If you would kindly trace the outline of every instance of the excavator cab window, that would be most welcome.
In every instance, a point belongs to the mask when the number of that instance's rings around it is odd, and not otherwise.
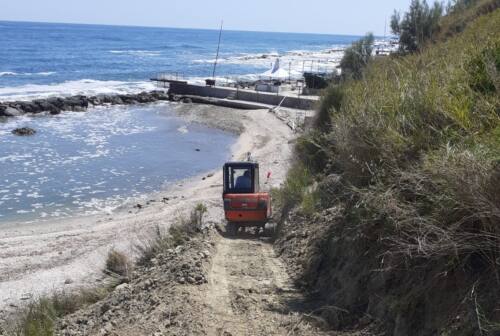
[[[253,193],[258,192],[258,166],[253,163],[229,163],[224,166],[224,193]]]

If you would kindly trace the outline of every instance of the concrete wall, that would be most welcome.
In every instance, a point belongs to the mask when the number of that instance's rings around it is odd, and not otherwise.
[[[284,107],[308,110],[314,109],[316,101],[309,99],[296,97],[284,96],[260,92],[243,90],[237,90],[233,88],[203,86],[179,83],[171,83],[169,93],[179,95],[192,95],[206,97],[211,97],[223,99],[230,97],[232,99],[241,100],[276,106],[280,104],[285,97],[285,99],[281,105]]]

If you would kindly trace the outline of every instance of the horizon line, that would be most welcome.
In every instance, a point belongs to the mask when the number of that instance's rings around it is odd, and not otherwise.
[[[96,26],[134,28],[147,28],[174,29],[197,30],[218,31],[221,29],[219,28],[207,28],[185,27],[174,27],[154,25],[119,24],[97,23],[68,22],[58,22],[42,21],[20,20],[12,20],[0,19],[0,22],[17,23],[26,23],[49,24],[58,24],[77,25]],[[224,29],[224,31],[235,32],[263,33],[291,34],[314,35],[338,36],[353,37],[361,37],[364,35],[352,34],[343,34],[327,33],[307,32],[285,31],[274,31],[256,30],[234,29]],[[375,34],[373,35],[377,37],[382,37]]]

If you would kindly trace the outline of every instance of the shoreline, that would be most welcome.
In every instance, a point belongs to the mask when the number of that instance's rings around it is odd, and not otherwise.
[[[197,203],[202,202],[209,207],[208,221],[219,222],[223,219],[223,211],[220,203],[221,183],[221,170],[214,170],[194,177],[178,181],[167,189],[148,195],[152,201],[140,208],[127,207],[110,215],[94,215],[82,217],[60,219],[51,223],[31,224],[20,227],[9,226],[0,228],[1,264],[0,291],[2,299],[0,303],[0,311],[19,306],[22,302],[55,290],[70,290],[92,285],[102,280],[102,270],[107,253],[112,247],[130,255],[134,255],[134,244],[147,237],[147,232],[156,226],[167,227],[177,219],[191,210]],[[236,160],[243,159],[246,152],[251,151],[264,169],[274,172],[268,187],[275,186],[273,181],[282,181],[286,173],[291,153],[291,141],[294,137],[293,133],[285,123],[267,110],[244,111],[207,105],[179,104],[176,112],[188,121],[202,123],[209,126],[239,132],[239,136],[231,150],[231,157]]]
[[[55,223],[64,222],[73,218],[89,218],[100,217],[133,210],[137,204],[143,205],[178,185],[182,184],[191,179],[203,178],[205,173],[211,173],[214,167],[206,167],[190,175],[167,180],[153,190],[134,193],[120,193],[111,195],[98,200],[104,203],[109,198],[116,198],[121,200],[108,206],[98,206],[83,208],[72,207],[71,203],[63,205],[71,208],[62,216],[51,216],[41,217],[35,214],[27,216],[0,216],[0,228],[8,229],[36,227],[48,223]],[[175,117],[190,125],[199,125],[204,128],[211,129],[229,134],[233,139],[232,144],[244,130],[241,123],[230,118],[223,120],[216,120],[218,116],[206,112],[202,105],[189,104],[178,102],[158,101],[148,104],[138,104],[137,108],[147,107],[156,111],[162,115]],[[92,113],[96,115],[103,113],[108,109],[114,109],[116,106],[96,106],[83,113]],[[29,122],[22,123],[37,128],[36,118],[42,114],[31,114]],[[231,144],[223,151],[228,158],[231,153]],[[135,107],[126,105],[117,108],[130,109]],[[61,116],[71,113],[78,114],[80,112],[68,112]],[[43,114],[45,119],[53,116]],[[15,118],[7,120],[15,122]]]

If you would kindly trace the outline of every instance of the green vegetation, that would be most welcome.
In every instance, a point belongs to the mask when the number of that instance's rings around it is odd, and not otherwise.
[[[427,4],[426,0],[412,0],[409,10],[401,18],[401,14],[397,12],[394,13],[391,19],[391,28],[393,33],[399,37],[400,48],[402,52],[413,52],[421,50],[424,46],[427,40],[431,39],[436,33],[439,27],[438,23],[443,13],[443,8],[442,4],[436,1],[432,7]]]
[[[490,13],[500,7],[500,1],[496,0],[492,1],[482,0],[456,0],[453,4],[449,6],[448,15],[442,18],[440,22],[440,32],[439,34],[441,38],[447,38],[463,31],[467,26],[470,23],[480,16]]]
[[[446,10],[441,2],[435,2],[431,8],[425,0],[412,0],[409,10],[402,15],[398,12],[394,12],[391,18],[391,28],[393,33],[399,37],[400,50],[401,54],[414,52],[422,50],[430,42],[446,39],[454,35],[463,31],[467,26],[470,23],[480,16],[490,13],[500,7],[500,1],[496,0],[459,0],[449,1]]]
[[[373,34],[369,33],[358,41],[354,42],[350,47],[346,49],[343,57],[340,63],[340,66],[342,70],[342,77],[345,79],[361,79],[364,70],[372,57],[374,38]]]
[[[301,164],[297,163],[288,171],[288,177],[283,187],[279,190],[275,189],[272,192],[273,201],[278,208],[282,209],[284,213],[288,212],[292,208],[302,202],[307,192],[307,188],[312,182],[312,177],[310,171]]]
[[[483,326],[496,324],[484,322],[499,320],[500,304],[500,76],[500,10],[496,9],[498,1],[461,2],[463,10],[458,7],[439,21],[441,7],[432,8],[413,0],[409,13],[397,23],[400,35],[409,34],[408,40],[403,38],[404,51],[420,51],[409,55],[374,59],[368,63],[361,80],[348,80],[337,86],[330,86],[324,93],[315,129],[300,139],[297,146],[298,163],[291,171],[281,197],[309,212],[311,203],[309,190],[315,182],[319,184],[314,193],[316,211],[332,208],[341,209],[343,221],[332,221],[328,235],[324,235],[318,263],[310,263],[306,276],[312,284],[319,282],[335,305],[354,311],[367,306],[377,282],[375,269],[383,268],[384,277],[395,282],[377,294],[387,307],[383,317],[389,327],[395,327],[398,314],[404,314],[407,320],[420,321],[425,311],[444,300],[449,304],[433,314],[432,327],[445,327],[452,317],[449,310],[461,311],[462,335],[484,335],[494,331]],[[352,275],[371,269],[360,279],[354,303],[345,292],[350,285],[337,278],[338,274],[328,273],[328,267]],[[442,35],[439,43],[423,45],[442,28],[453,26],[454,19],[464,23],[462,32]],[[409,26],[414,17],[418,18],[416,26]],[[447,329],[431,329],[431,335]],[[473,292],[475,300],[464,301]],[[431,279],[440,279],[440,287]],[[411,282],[422,276],[420,283]]]
[[[18,336],[50,336],[54,335],[57,319],[75,312],[102,299],[113,289],[115,284],[112,285],[93,289],[83,289],[76,293],[70,293],[60,292],[56,293],[51,296],[42,298],[32,302],[19,314],[17,320],[13,321],[11,326],[5,330],[6,333]]]

